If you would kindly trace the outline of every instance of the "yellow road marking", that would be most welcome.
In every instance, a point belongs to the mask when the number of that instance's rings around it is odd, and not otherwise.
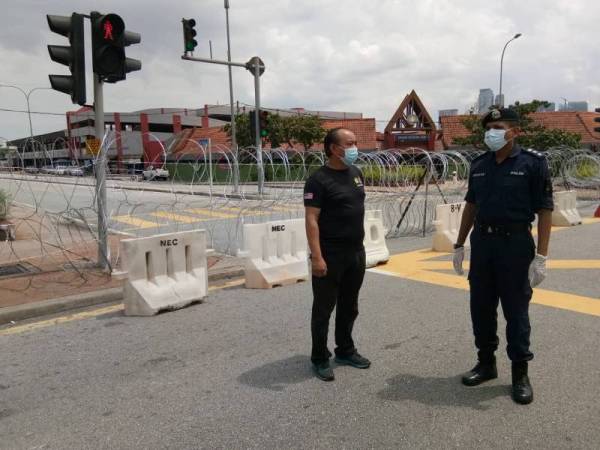
[[[219,212],[214,210],[209,209],[195,208],[190,209],[186,209],[185,212],[190,212],[190,213],[202,215],[208,217],[219,218],[223,218],[225,219],[237,217],[237,215],[235,214]],[[201,220],[206,220],[205,218]]]
[[[387,264],[369,270],[373,272],[436,285],[465,290],[469,290],[469,284],[466,277],[440,272],[434,270],[452,270],[452,261],[430,261],[429,259],[446,255],[447,253],[434,252],[430,250],[418,250],[391,256]],[[600,316],[600,298],[595,298],[535,288],[531,302],[543,305],[596,316]],[[595,269],[600,268],[600,260],[548,260],[548,269]],[[465,263],[465,270],[469,266]]]
[[[164,211],[158,211],[150,213],[153,216],[162,218],[166,219],[170,221],[185,223],[194,223],[203,221],[206,219],[201,218],[183,215],[178,214]]]
[[[140,229],[155,228],[160,225],[156,222],[147,221],[137,217],[128,215],[121,216],[116,216],[112,217],[113,220],[130,225],[137,227],[134,229]]]
[[[71,314],[55,318],[12,327],[0,330],[0,336],[7,335],[18,334],[44,328],[51,326],[83,319],[87,319],[115,312],[122,311],[125,307],[122,303],[87,311]],[[209,286],[208,291],[210,292],[241,285],[245,283],[245,280],[236,279],[225,283],[213,286]]]
[[[600,260],[555,260],[549,259],[547,262],[547,269],[600,269]],[[422,267],[427,270],[453,270],[453,266],[451,261],[422,261]],[[469,262],[465,260],[463,267],[466,271],[469,267]]]

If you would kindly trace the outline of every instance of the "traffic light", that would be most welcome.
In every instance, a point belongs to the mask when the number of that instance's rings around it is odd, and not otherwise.
[[[600,127],[594,127],[594,131],[600,133]],[[600,117],[595,117],[594,120],[596,122],[600,122]],[[596,113],[600,113],[600,108],[596,108],[595,111]]]
[[[69,94],[74,104],[84,105],[86,101],[85,63],[84,40],[83,15],[74,13],[70,16],[47,15],[47,19],[50,30],[55,33],[65,36],[69,39],[70,46],[48,45],[49,56],[52,60],[61,64],[69,66],[71,75],[49,75],[50,84],[52,89]]]
[[[182,19],[183,28],[184,44],[184,53],[193,52],[198,44],[194,37],[198,34],[194,28],[196,26],[196,22],[193,18],[191,19]]]
[[[263,110],[264,111],[260,111],[260,117],[259,121],[260,127],[259,125],[261,139],[262,138],[267,138],[268,136],[268,120],[269,114],[268,112]]]
[[[93,71],[99,76],[100,80],[105,82],[114,83],[125,79],[127,73],[141,69],[141,61],[126,57],[125,51],[125,47],[134,44],[141,43],[141,35],[137,33],[125,30],[125,24],[121,17],[115,14],[109,14],[103,15],[97,12],[91,12]]]

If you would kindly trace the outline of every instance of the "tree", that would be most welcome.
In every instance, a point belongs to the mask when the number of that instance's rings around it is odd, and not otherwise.
[[[522,135],[517,138],[517,142],[524,147],[540,150],[545,150],[552,147],[563,145],[571,147],[577,147],[580,145],[581,135],[577,133],[569,132],[558,129],[548,129],[539,124],[535,124],[530,114],[538,110],[539,106],[547,106],[550,104],[546,101],[534,100],[529,103],[521,103],[517,101],[514,105],[510,105],[509,108],[516,110],[520,117],[519,126],[522,131]],[[461,122],[470,134],[465,137],[454,138],[453,143],[457,145],[473,146],[479,148],[484,148],[484,135],[485,131],[481,125],[481,120],[479,116],[475,115],[471,115],[462,119]]]
[[[306,151],[317,142],[321,141],[324,137],[326,132],[319,117],[310,115],[292,116],[281,116],[278,114],[269,114],[267,125],[267,136],[266,140],[270,143],[272,148],[279,148],[282,144],[286,144],[291,147],[296,143],[300,143]],[[255,125],[250,123],[248,114],[236,115],[236,136],[239,147],[249,147],[255,144],[252,139],[251,128]],[[231,136],[231,128],[229,124],[223,128]]]

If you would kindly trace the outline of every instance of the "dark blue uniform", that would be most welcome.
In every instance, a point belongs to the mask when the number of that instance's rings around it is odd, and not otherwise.
[[[530,229],[536,213],[542,209],[553,210],[552,185],[545,156],[537,151],[523,149],[516,144],[510,156],[501,163],[497,164],[494,152],[487,152],[474,160],[471,167],[468,190],[465,200],[476,207],[475,225],[470,237],[471,255],[469,278],[471,296],[470,302],[474,336],[480,362],[489,362],[493,360],[493,355],[498,346],[497,327],[497,308],[500,300],[507,325],[507,350],[509,358],[514,362],[531,360],[533,356],[529,349],[530,341],[530,326],[528,310],[532,292],[528,277],[529,266],[535,255],[535,246]]]

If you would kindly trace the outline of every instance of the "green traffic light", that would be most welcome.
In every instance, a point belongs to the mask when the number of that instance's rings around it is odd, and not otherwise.
[[[267,137],[267,131],[265,130],[261,130],[260,133],[261,137]]]

